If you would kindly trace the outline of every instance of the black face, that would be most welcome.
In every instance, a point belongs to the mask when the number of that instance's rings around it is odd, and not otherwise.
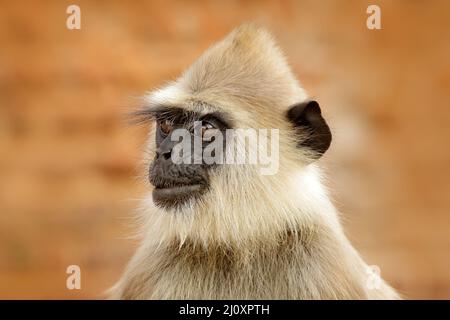
[[[154,111],[156,122],[156,153],[154,161],[151,164],[149,170],[149,180],[154,187],[153,194],[153,200],[156,205],[166,208],[178,207],[186,203],[187,201],[199,199],[209,188],[209,171],[216,165],[212,164],[207,164],[203,161],[202,154],[205,147],[213,141],[210,137],[212,130],[220,130],[224,132],[228,127],[222,116],[218,114],[211,114],[203,116],[176,108],[164,109]],[[179,139],[173,134],[178,129],[186,129],[191,139],[191,153],[188,159],[182,163],[173,160],[172,153],[174,150],[175,145],[179,143]],[[194,138],[201,142],[201,147],[199,151],[194,148]],[[202,121],[197,123],[194,129],[194,121]]]
[[[156,154],[154,160],[150,165],[149,172],[149,181],[154,186],[153,199],[156,205],[165,208],[174,208],[179,207],[191,200],[199,199],[209,188],[209,173],[217,164],[204,161],[203,152],[208,145],[215,140],[211,132],[220,130],[224,138],[226,129],[232,128],[230,119],[226,114],[214,113],[202,115],[174,107],[162,107],[142,110],[136,113],[137,121],[141,122],[150,119],[156,120]],[[292,106],[286,114],[287,120],[293,124],[294,130],[303,133],[302,137],[298,142],[298,148],[309,148],[315,155],[315,159],[320,158],[330,146],[331,140],[331,132],[321,113],[319,105],[316,101],[307,101]],[[187,163],[173,162],[174,147],[179,143],[179,139],[174,135],[177,129],[186,129],[191,138],[190,154]],[[194,148],[194,140],[200,141],[200,148]],[[226,143],[224,139],[222,153],[226,147]],[[195,127],[193,123],[197,121],[201,121]]]

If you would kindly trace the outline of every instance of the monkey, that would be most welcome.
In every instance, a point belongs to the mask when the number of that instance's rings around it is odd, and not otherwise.
[[[111,288],[109,297],[113,299],[400,299],[399,294],[381,278],[376,286],[369,286],[368,266],[346,237],[339,220],[339,213],[333,204],[323,183],[323,172],[318,161],[331,145],[332,135],[317,101],[310,99],[295,77],[283,54],[270,33],[266,29],[251,23],[242,25],[208,49],[177,79],[146,95],[144,107],[137,112],[140,121],[147,122],[151,129],[146,147],[151,155],[148,167],[148,178],[153,187],[151,194],[144,199],[139,214],[141,226],[141,242],[119,281]],[[218,132],[237,128],[275,128],[279,130],[279,168],[275,174],[262,175],[255,164],[179,163],[172,161],[176,142],[171,136],[180,128],[201,139],[201,151],[212,142],[204,137],[211,131]],[[230,146],[228,139],[216,152],[225,153]],[[194,122],[201,123],[196,133],[191,131]],[[247,145],[240,150],[250,150]]]

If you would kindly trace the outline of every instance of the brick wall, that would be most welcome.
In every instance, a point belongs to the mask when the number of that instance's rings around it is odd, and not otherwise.
[[[146,128],[127,126],[122,117],[136,104],[135,97],[175,77],[215,40],[243,21],[254,20],[267,26],[275,33],[293,68],[310,94],[321,101],[334,133],[334,144],[324,159],[336,204],[341,210],[348,235],[369,263],[379,265],[384,277],[411,298],[450,298],[450,152],[447,146],[450,135],[450,44],[445,30],[449,30],[450,7],[448,2],[377,1],[382,11],[382,31],[369,31],[365,26],[367,1],[236,1],[230,2],[110,1],[103,3],[77,1],[82,13],[82,29],[70,31],[65,26],[69,1],[0,1],[0,298],[98,298],[119,276],[136,243],[125,239],[132,230],[128,222],[134,208],[147,190],[141,160]],[[80,265],[82,272],[82,291],[70,291],[65,288],[65,268],[72,263]]]

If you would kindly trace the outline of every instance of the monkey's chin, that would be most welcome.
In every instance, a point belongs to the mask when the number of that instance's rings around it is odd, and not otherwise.
[[[184,185],[168,187],[155,187],[152,194],[154,203],[158,206],[165,208],[174,208],[179,207],[186,203],[189,200],[197,197],[205,190],[205,186],[201,184],[195,184],[191,185]]]

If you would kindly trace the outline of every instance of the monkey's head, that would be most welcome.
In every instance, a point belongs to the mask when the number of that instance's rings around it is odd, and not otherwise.
[[[155,124],[151,130],[149,142],[150,163],[148,176],[153,187],[152,200],[159,214],[172,217],[163,228],[183,230],[185,234],[206,233],[225,238],[231,236],[238,237],[243,228],[262,231],[289,216],[295,203],[294,198],[310,196],[308,190],[299,190],[298,176],[308,179],[314,161],[321,157],[331,144],[331,134],[317,102],[309,100],[293,75],[282,54],[268,33],[252,25],[243,25],[209,49],[175,81],[147,95],[145,108],[137,114]],[[268,167],[267,157],[277,162],[269,164],[273,170],[262,170]],[[313,178],[307,188],[314,188],[316,183]],[[239,160],[244,152],[246,161]]]

